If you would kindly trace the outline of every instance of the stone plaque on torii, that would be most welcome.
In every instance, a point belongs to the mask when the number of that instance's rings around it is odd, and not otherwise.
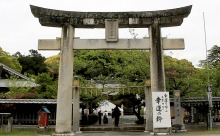
[[[38,19],[42,26],[57,27],[62,27],[62,33],[61,38],[44,40],[39,40],[38,50],[61,50],[59,75],[58,84],[57,104],[56,123],[55,133],[54,136],[71,136],[75,134],[71,131],[72,101],[72,91],[73,69],[73,50],[86,50],[90,49],[93,50],[110,49],[115,50],[119,49],[128,50],[150,50],[151,62],[150,60],[151,80],[151,91],[154,92],[166,91],[165,86],[165,79],[163,59],[163,50],[180,49],[184,49],[184,39],[169,39],[161,38],[161,27],[167,27],[180,26],[185,18],[190,14],[192,6],[189,6],[173,9],[154,11],[130,12],[81,12],[65,11],[43,8],[30,5],[32,13]],[[75,28],[105,28],[106,32],[106,39],[74,39],[74,32]],[[149,28],[149,38],[141,39],[118,39],[118,28]],[[146,129],[148,131],[152,131],[155,133],[170,133],[170,128],[153,129],[151,93],[149,93],[149,97],[146,100],[146,104],[150,105],[147,110]],[[79,132],[79,124],[75,124],[75,128],[73,125],[73,131],[77,131],[77,126]],[[78,119],[80,118],[73,118],[73,122]]]

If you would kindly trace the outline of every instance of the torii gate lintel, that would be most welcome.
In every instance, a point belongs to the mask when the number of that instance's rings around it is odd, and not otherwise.
[[[68,24],[72,25],[76,28],[105,28],[105,19],[118,19],[119,21],[119,28],[144,28],[148,27],[154,23],[155,18],[159,20],[158,24],[162,27],[167,27],[180,26],[182,23],[184,18],[185,18],[190,14],[192,7],[192,5],[187,6],[178,8],[172,9],[153,11],[147,11],[133,12],[135,11],[127,12],[87,12],[69,11],[65,11],[50,9],[39,7],[32,5],[30,5],[31,11],[33,15],[37,18],[39,18],[39,22],[40,22],[42,26],[57,27],[61,27],[66,24]]]

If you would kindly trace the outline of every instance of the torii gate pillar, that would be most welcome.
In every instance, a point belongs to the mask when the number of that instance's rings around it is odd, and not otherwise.
[[[53,48],[40,48],[43,49],[61,49],[61,57],[58,90],[57,106],[56,129],[54,136],[70,136],[74,135],[71,131],[71,111],[72,97],[71,93],[72,89],[73,65],[73,49],[139,49],[150,49],[151,55],[151,92],[161,92],[166,91],[165,86],[165,82],[163,58],[163,49],[174,49],[167,47],[177,43],[182,43],[179,40],[161,40],[161,27],[167,27],[178,26],[182,24],[184,18],[188,16],[191,11],[192,6],[188,6],[180,8],[166,10],[137,12],[80,12],[64,11],[49,9],[33,6],[31,4],[31,10],[34,16],[38,18],[42,26],[62,27],[62,32],[61,43],[59,39],[50,41],[48,45],[57,46]],[[114,20],[113,22],[109,22],[109,39],[101,40],[79,40],[73,39],[74,35],[74,28],[105,28],[106,20]],[[122,40],[118,39],[113,27],[118,28],[149,28],[149,35],[150,39],[145,39],[141,40],[133,39]],[[162,128],[154,129],[153,127],[152,102],[150,96],[147,100],[149,115],[146,120],[146,130],[152,131],[155,133],[169,133],[171,128]],[[49,41],[43,41],[41,44],[42,46]],[[161,42],[166,41],[165,44]],[[54,42],[54,45],[50,44]]]
[[[60,135],[60,133],[66,133],[64,136],[73,136],[75,134],[71,132],[71,127],[72,119],[71,121],[72,115],[72,93],[73,73],[73,52],[72,45],[73,47],[74,28],[70,25],[65,25],[62,27],[61,46],[60,64],[59,69],[58,87],[57,102],[57,109],[59,109],[56,113],[56,134],[53,135],[56,136],[62,136],[64,135]]]
[[[147,104],[148,105],[152,105],[152,92],[159,92],[166,91],[165,82],[165,76],[163,58],[163,49],[161,39],[161,29],[159,25],[158,24],[158,19],[155,19],[153,24],[148,28],[149,30],[150,43],[151,47],[150,52],[150,63],[151,81],[151,90],[146,90],[148,95],[144,95],[148,98],[145,99]],[[145,106],[146,108],[146,117],[146,131],[148,131],[156,133],[169,133],[171,132],[171,128],[155,129],[153,127],[153,110],[152,106]]]

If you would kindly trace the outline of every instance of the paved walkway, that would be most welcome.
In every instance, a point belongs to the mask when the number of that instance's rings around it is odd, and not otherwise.
[[[122,123],[119,127],[118,130],[116,129],[113,130],[113,128],[116,128],[111,124],[105,125],[99,125],[89,126],[93,128],[95,127],[102,128],[101,130],[97,131],[83,131],[80,133],[76,133],[75,136],[152,136],[149,132],[145,132],[138,130],[139,131],[129,130],[122,130],[124,129]],[[192,128],[190,129],[194,129],[190,131],[179,133],[173,133],[169,135],[172,136],[220,136],[220,132],[217,134],[213,132],[213,134],[197,134],[193,133],[194,131],[197,132],[207,130],[202,128],[198,128],[198,126],[187,126]],[[39,136],[51,136],[49,135],[36,135]],[[109,127],[112,130],[108,130]]]
[[[87,126],[82,126],[81,129],[82,133],[76,133],[75,136],[151,136],[150,133],[147,133],[143,132],[145,129],[145,125],[140,125],[134,124],[134,121],[137,119],[133,116],[124,116],[124,117],[120,119],[120,122],[119,127],[114,127],[114,125],[112,122],[111,118],[109,118],[109,123],[107,124],[103,124],[103,122],[100,126],[99,124]],[[206,124],[193,125],[187,124],[186,126],[187,132],[181,133],[174,133],[170,135],[173,136],[220,136],[220,131],[219,134],[194,134],[189,132],[195,131],[197,132],[202,131],[207,129],[206,126]],[[36,136],[51,136],[49,135],[37,134],[39,135],[33,135]],[[49,128],[53,130],[55,126],[50,126]],[[26,126],[26,128],[31,128],[31,126]],[[220,128],[220,125],[218,125],[218,128]],[[21,126],[22,128],[25,126]],[[36,126],[32,126],[35,127],[36,129]],[[17,128],[19,127],[18,125]]]
[[[84,133],[75,134],[75,136],[153,136],[149,134],[150,133],[138,132],[82,132]],[[196,134],[180,133],[174,133],[170,135],[173,136],[220,136],[220,134]],[[51,136],[49,135],[36,135],[39,136]]]

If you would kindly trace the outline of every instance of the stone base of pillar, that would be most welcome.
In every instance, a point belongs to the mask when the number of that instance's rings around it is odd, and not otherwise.
[[[60,134],[55,133],[51,135],[54,136],[74,136],[76,134],[72,133],[62,133],[64,134],[58,133]]]
[[[150,135],[150,131],[146,130],[145,129],[144,133],[149,133]]]
[[[186,130],[172,130],[173,133],[184,133],[188,130],[184,129]]]
[[[172,132],[177,133],[182,133],[187,131],[185,127],[185,124],[180,125],[178,124],[174,124],[172,130],[173,128]]]
[[[150,135],[170,135],[172,133],[157,133],[151,132]]]
[[[172,129],[170,128],[154,128],[154,131],[149,134],[152,135],[168,135],[172,134]]]
[[[81,131],[77,131],[73,133],[80,134],[83,132]]]
[[[146,128],[145,126],[145,131],[148,132],[153,132],[153,128],[151,126],[147,126]]]

